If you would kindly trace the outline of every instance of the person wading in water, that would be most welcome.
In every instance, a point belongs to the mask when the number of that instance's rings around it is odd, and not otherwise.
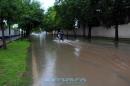
[[[63,31],[59,31],[58,34],[58,39],[64,41],[64,35]]]

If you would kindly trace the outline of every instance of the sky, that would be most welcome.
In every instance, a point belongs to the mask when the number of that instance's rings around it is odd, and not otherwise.
[[[42,9],[43,7],[45,11],[50,7],[54,5],[55,0],[36,0],[39,1],[42,7]]]

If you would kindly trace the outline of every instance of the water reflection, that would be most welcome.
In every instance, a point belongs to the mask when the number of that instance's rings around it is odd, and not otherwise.
[[[119,45],[119,48],[115,48],[112,44],[90,43],[78,40],[66,40],[66,39],[62,42],[50,36],[47,36],[43,33],[41,33],[39,37],[33,37],[33,53],[35,57],[37,66],[37,70],[38,74],[38,78],[36,82],[35,80],[34,86],[130,86],[130,55],[129,51],[130,49],[130,45],[123,44]],[[72,81],[74,81],[80,79],[85,81],[78,84]],[[72,84],[66,84],[67,79],[71,79]]]
[[[40,38],[39,36],[40,42],[40,46],[44,45],[43,44],[44,41],[45,43],[46,36],[46,32],[42,32],[39,34]]]
[[[42,69],[43,72],[41,76],[41,80],[39,80],[43,82],[41,82],[41,86],[48,86],[46,85],[50,83],[48,82],[52,79],[56,78],[55,74],[56,62],[56,53],[55,52],[51,52],[51,53],[47,51],[46,53],[45,51],[45,63],[43,71]],[[52,84],[55,86],[55,83]]]

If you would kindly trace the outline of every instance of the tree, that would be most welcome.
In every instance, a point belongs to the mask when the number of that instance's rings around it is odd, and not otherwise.
[[[2,37],[3,43],[3,47],[6,48],[6,41],[4,33],[4,30],[7,28],[4,28],[4,23],[2,23],[5,19],[7,22],[7,24],[9,28],[9,38],[10,36],[10,30],[11,24],[17,23],[19,19],[21,10],[23,9],[21,8],[20,8],[23,2],[27,0],[1,0],[0,3],[0,19],[1,25],[2,35],[3,33]]]
[[[15,24],[19,24],[19,25],[22,29],[26,31],[26,36],[29,35],[32,29],[33,28],[40,27],[43,23],[44,11],[40,8],[40,4],[38,2],[29,0],[0,0],[0,27],[2,31],[2,37],[3,43],[3,47],[6,48],[6,40],[4,34],[4,30],[5,30],[3,21],[6,20],[7,20],[7,21],[9,28],[9,36],[10,34],[10,27],[12,23],[12,25]]]
[[[6,49],[6,43],[4,31],[5,30],[4,26],[4,22],[3,21],[9,17],[9,12],[10,14],[9,10],[11,10],[10,6],[13,4],[8,1],[10,0],[1,0],[0,3],[0,24],[2,32],[2,38],[3,44],[3,48]],[[13,13],[12,11],[11,13]]]
[[[88,39],[91,39],[91,31],[92,27],[97,26],[100,24],[99,18],[97,17],[99,17],[99,13],[96,11],[99,9],[98,6],[99,0],[65,0],[58,2],[61,4],[58,4],[59,8],[61,8],[63,9],[59,12],[58,12],[62,18],[66,25],[68,22],[70,22],[70,24],[73,28],[74,22],[74,20],[77,19],[83,24],[83,36],[85,37],[86,32],[85,29],[87,25],[89,29],[88,32]],[[68,20],[66,19],[69,19],[69,21]]]
[[[119,39],[118,29],[119,25],[127,23],[126,22],[126,18],[128,14],[126,10],[126,5],[127,1],[125,0],[102,0],[101,4],[102,3],[101,11],[102,9],[102,18],[103,24],[107,27],[109,27],[114,26],[115,28],[115,41],[118,41]]]
[[[57,10],[56,8],[57,13],[61,19],[60,22],[61,20],[62,26],[64,26],[65,27],[71,25],[69,26],[73,27],[74,20],[75,18],[78,19],[83,26],[83,36],[85,36],[86,35],[85,30],[86,26],[88,26],[88,39],[91,40],[91,33],[92,27],[96,26],[103,25],[108,28],[108,27],[115,26],[115,41],[117,41],[119,40],[118,33],[118,27],[120,24],[124,24],[129,22],[130,20],[130,16],[129,18],[130,12],[130,0],[56,0],[56,4]]]
[[[32,30],[32,29],[37,28],[38,28],[42,27],[43,23],[44,14],[44,10],[40,8],[40,4],[39,3],[35,1],[31,2],[27,1],[29,2],[24,2],[22,6],[23,8],[21,9],[23,9],[21,13],[22,14],[20,18],[19,25],[22,29],[22,30],[26,32],[25,36],[28,37],[30,34]]]
[[[7,48],[6,43],[4,31],[5,27],[4,29],[4,22],[2,21],[4,21],[2,17],[1,16],[0,23],[0,28],[2,31],[2,36],[3,48],[6,49]]]
[[[56,30],[56,20],[55,22],[56,18],[56,11],[54,7],[50,7],[46,13],[45,12],[44,19],[44,30],[51,32],[50,31]]]
[[[75,20],[76,19],[78,19],[78,13],[80,13],[76,10],[78,10],[76,4],[78,3],[75,1],[80,1],[78,0],[74,1],[76,0],[61,0],[60,2],[55,5],[56,10],[57,14],[58,18],[59,16],[59,22],[60,20],[59,24],[60,28],[66,30],[68,33],[68,30],[73,30],[75,36],[76,38],[76,30],[74,26]]]
[[[91,33],[92,27],[97,26],[101,25],[100,24],[100,23],[98,12],[99,7],[98,9],[98,7],[99,3],[98,5],[99,1],[100,0],[84,0],[86,1],[82,3],[84,3],[84,8],[83,8],[81,13],[82,17],[81,15],[81,20],[84,25],[84,29],[87,23],[88,29],[88,40],[92,41],[91,40]]]
[[[6,19],[8,24],[9,34],[9,39],[11,35],[11,25],[15,23],[16,23],[17,20],[20,12],[19,13],[19,8],[21,0],[12,0],[14,1],[8,0],[7,5],[6,14],[7,12]]]

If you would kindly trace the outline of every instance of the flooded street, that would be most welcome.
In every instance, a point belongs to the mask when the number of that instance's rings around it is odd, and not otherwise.
[[[111,43],[103,43],[97,42],[89,43],[85,41],[77,40],[68,40],[60,41],[53,37],[47,36],[46,38],[46,34],[42,34],[33,36],[32,39],[33,43],[32,44],[32,65],[33,81],[33,85],[31,86],[130,86],[130,45],[121,43],[118,48],[115,48],[113,44]]]

